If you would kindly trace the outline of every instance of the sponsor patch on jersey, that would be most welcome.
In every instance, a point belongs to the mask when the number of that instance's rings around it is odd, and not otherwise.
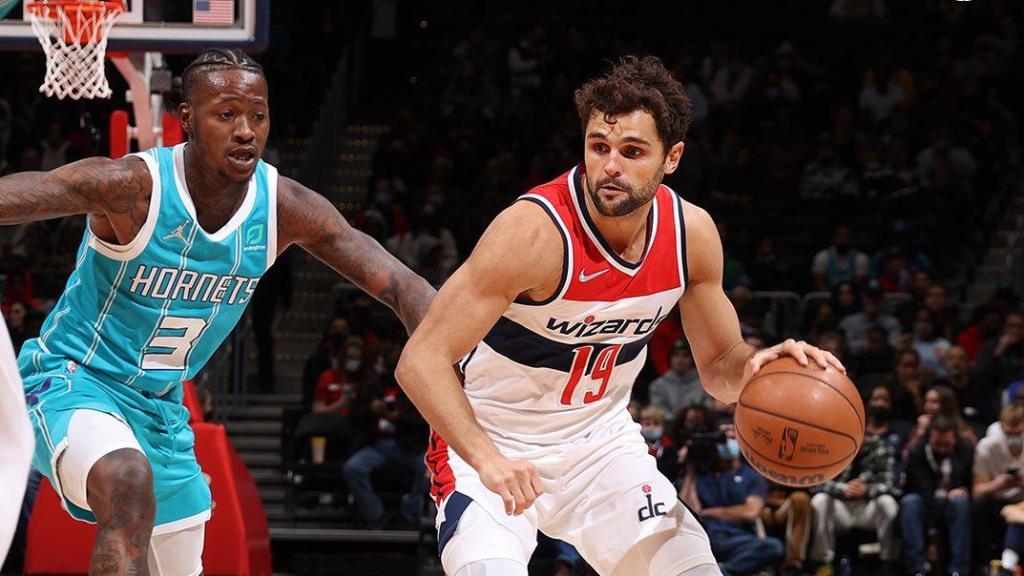
[[[247,228],[245,236],[245,245],[244,252],[265,251],[266,247],[264,243],[265,235],[265,224],[252,224]]]

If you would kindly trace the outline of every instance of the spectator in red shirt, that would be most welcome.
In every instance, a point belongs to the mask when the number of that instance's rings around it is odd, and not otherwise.
[[[1002,315],[997,307],[986,304],[980,307],[975,313],[975,320],[956,337],[956,344],[961,347],[967,352],[968,360],[973,364],[985,342],[990,338],[998,334],[1002,325]]]
[[[328,438],[340,448],[345,450],[352,441],[352,429],[350,415],[351,407],[362,391],[364,380],[363,362],[364,352],[362,340],[358,337],[349,337],[343,346],[337,347],[333,350],[332,367],[322,372],[318,380],[311,413],[305,416],[300,422],[296,430],[296,436],[300,438],[310,438],[311,446],[312,463],[319,464],[325,462]]]
[[[349,415],[352,400],[356,397],[362,370],[364,353],[362,340],[358,337],[349,337],[346,341],[344,346],[335,351],[332,367],[322,372],[318,380],[314,398],[313,409],[314,413],[335,411],[343,415]]]
[[[671,351],[675,343],[680,339],[685,337],[677,308],[662,322],[656,328],[648,346],[649,350],[648,359],[658,377],[669,371]]]

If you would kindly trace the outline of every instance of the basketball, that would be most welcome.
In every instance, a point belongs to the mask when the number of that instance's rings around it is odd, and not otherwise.
[[[753,468],[772,481],[788,486],[805,487],[819,484],[835,477],[847,467],[859,451],[865,431],[865,412],[858,390],[846,375],[831,367],[823,370],[812,361],[809,366],[801,366],[793,357],[785,357],[766,364],[742,391],[735,411],[735,431],[742,453]]]

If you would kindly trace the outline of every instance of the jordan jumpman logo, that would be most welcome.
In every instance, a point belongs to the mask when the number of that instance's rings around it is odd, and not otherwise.
[[[189,223],[187,220],[171,232],[163,237],[164,240],[175,238],[181,239],[184,243],[188,244],[188,240],[186,238],[184,234],[184,229]]]

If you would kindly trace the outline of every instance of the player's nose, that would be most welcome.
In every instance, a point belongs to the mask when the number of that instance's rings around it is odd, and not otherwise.
[[[608,154],[608,159],[604,167],[604,170],[609,177],[616,177],[622,174],[621,157],[617,151],[613,150]]]
[[[235,124],[234,136],[236,140],[243,142],[249,142],[255,138],[255,132],[252,128],[248,120],[243,116],[239,116],[238,120]]]

